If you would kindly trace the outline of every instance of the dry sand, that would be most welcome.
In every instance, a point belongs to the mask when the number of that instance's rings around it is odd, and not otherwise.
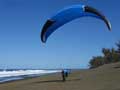
[[[120,90],[120,63],[115,63],[117,64],[111,64],[105,65],[95,69],[89,70],[80,70],[72,72],[67,79],[67,81],[66,82],[62,82],[60,73],[55,74],[51,75],[48,75],[40,77],[28,79],[16,81],[0,84],[0,90]]]

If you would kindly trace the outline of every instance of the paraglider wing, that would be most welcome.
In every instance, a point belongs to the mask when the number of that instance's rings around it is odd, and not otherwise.
[[[103,15],[97,10],[89,6],[81,5],[76,5],[66,8],[59,12],[55,15],[48,19],[46,23],[44,25],[41,32],[41,41],[45,43],[47,39],[56,29],[65,24],[75,19],[86,16],[95,17],[100,19],[104,21],[110,31],[111,29],[111,25],[110,23],[104,15]]]
[[[97,10],[89,6],[85,6],[85,12],[93,13],[94,14],[100,17],[106,24],[109,30],[111,31],[111,24],[110,23],[104,15],[103,15]]]
[[[41,33],[41,39],[44,43],[45,39],[45,37],[44,36],[47,31],[48,27],[49,27],[55,22],[51,20],[47,20],[47,22],[45,24]]]

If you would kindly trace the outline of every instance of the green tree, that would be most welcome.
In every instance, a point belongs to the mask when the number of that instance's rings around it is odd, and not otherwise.
[[[102,50],[103,56],[97,56],[92,58],[89,63],[90,64],[90,68],[95,68],[101,66],[101,65],[110,63],[119,62],[120,60],[120,40],[117,44],[116,42],[117,49],[113,48],[109,49],[110,48],[103,48]]]
[[[94,57],[90,60],[89,65],[90,63],[90,68],[95,68],[100,66],[104,64],[104,58],[101,56],[96,56],[98,57]]]
[[[116,42],[117,49],[116,52],[114,56],[114,61],[116,62],[120,61],[120,42],[119,40],[117,44]]]
[[[120,42],[119,40],[116,44],[117,48],[117,52],[120,53]]]
[[[104,63],[107,64],[112,62],[112,57],[111,50],[107,48],[103,48],[102,51],[102,52],[104,56],[103,55],[104,59]]]

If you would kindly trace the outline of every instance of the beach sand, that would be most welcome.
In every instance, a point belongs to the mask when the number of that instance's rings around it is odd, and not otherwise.
[[[4,84],[0,84],[0,90],[120,90],[120,63],[115,63],[117,64],[110,64],[104,65],[98,68],[89,70],[77,70],[72,72],[67,79],[67,81],[66,82],[62,82],[61,74],[59,73],[48,75],[43,76],[34,78],[31,78],[23,80],[16,81],[3,83]]]

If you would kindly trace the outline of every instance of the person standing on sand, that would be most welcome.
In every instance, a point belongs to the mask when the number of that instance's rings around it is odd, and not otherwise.
[[[70,70],[66,69],[64,71],[65,77],[68,77],[69,71]]]
[[[61,73],[62,75],[62,80],[63,82],[66,81],[65,73],[63,69]]]
[[[61,75],[62,73],[62,81],[66,81],[66,77],[68,77],[68,70],[62,70]]]

